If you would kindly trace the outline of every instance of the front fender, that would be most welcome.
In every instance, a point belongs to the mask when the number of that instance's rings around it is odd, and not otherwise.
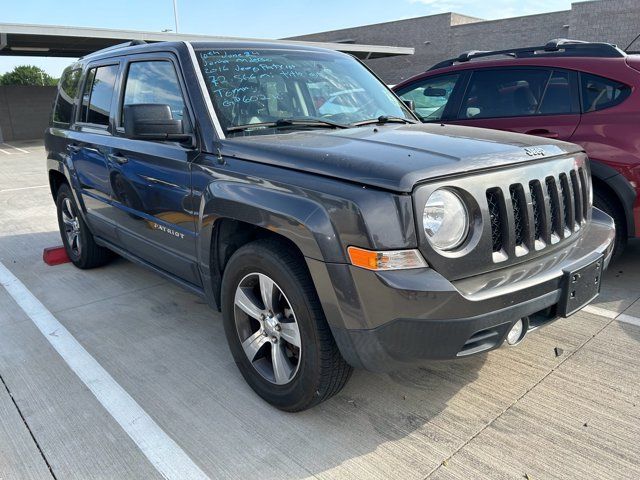
[[[211,245],[215,221],[220,218],[227,218],[240,221],[266,229],[287,238],[297,246],[305,257],[331,262],[344,263],[346,259],[328,213],[320,204],[310,199],[259,185],[223,180],[219,180],[211,183],[203,193],[200,205],[201,232],[198,238],[198,251],[202,264],[210,265]]]
[[[309,263],[314,261],[327,265],[348,263],[347,248],[352,245],[375,250],[391,250],[416,247],[416,236],[414,228],[412,200],[410,196],[393,194],[346,181],[339,181],[320,176],[228,157],[224,160],[205,158],[193,166],[192,177],[194,192],[199,196],[197,253],[205,290],[209,299],[215,299],[217,305],[221,270],[217,264],[217,249],[212,249],[212,245],[217,245],[220,219],[229,219],[267,230],[285,238],[296,246]]]

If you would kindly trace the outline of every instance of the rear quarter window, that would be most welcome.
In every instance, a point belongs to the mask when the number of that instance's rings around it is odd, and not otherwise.
[[[81,69],[68,69],[64,71],[58,86],[58,92],[54,106],[52,119],[54,124],[60,126],[69,126],[72,121],[73,108],[76,101],[81,73]]]
[[[630,95],[631,89],[628,85],[606,78],[591,74],[581,73],[581,83],[582,109],[584,113],[594,112],[615,106],[620,104]]]

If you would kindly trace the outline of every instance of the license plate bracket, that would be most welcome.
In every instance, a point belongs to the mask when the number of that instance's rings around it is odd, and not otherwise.
[[[568,270],[564,270],[564,282],[563,295],[559,307],[559,313],[564,317],[568,317],[585,306],[598,296],[600,292],[602,275],[604,263],[604,257],[601,255],[595,259],[580,267]]]

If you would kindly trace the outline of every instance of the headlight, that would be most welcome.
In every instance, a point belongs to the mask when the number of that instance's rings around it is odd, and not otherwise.
[[[423,226],[428,240],[432,246],[440,250],[451,250],[457,247],[463,243],[467,236],[469,228],[469,216],[464,203],[456,193],[447,189],[438,189],[431,194],[425,205],[423,213]]]

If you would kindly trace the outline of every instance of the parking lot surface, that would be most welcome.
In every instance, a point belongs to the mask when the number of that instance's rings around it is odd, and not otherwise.
[[[51,267],[42,262],[42,249],[61,243],[45,170],[45,151],[37,142],[0,146],[0,272],[4,271],[0,302],[0,479],[162,478],[169,470],[174,478],[203,476],[240,479],[315,478],[378,479],[561,478],[638,479],[640,470],[640,242],[632,242],[623,257],[608,269],[600,299],[578,314],[531,333],[521,345],[458,361],[433,363],[387,375],[356,371],[343,392],[312,410],[294,414],[281,413],[258,398],[239,375],[227,347],[220,314],[206,306],[202,299],[121,258],[102,268],[84,272],[68,264]],[[97,380],[82,376],[89,370]],[[109,397],[116,389],[121,397]]]

